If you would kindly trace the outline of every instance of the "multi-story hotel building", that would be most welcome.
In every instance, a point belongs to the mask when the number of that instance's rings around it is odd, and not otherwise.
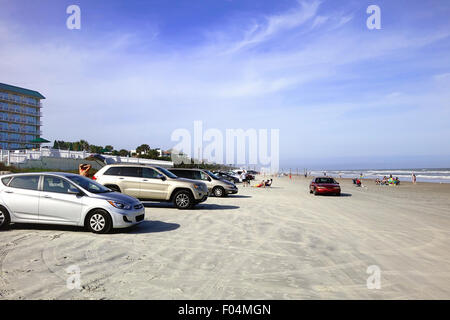
[[[40,137],[41,133],[41,118],[42,114],[41,109],[41,100],[46,98],[36,91],[0,83],[0,149],[6,149],[10,150],[14,149],[33,148],[38,147],[39,144],[31,143],[31,141]]]

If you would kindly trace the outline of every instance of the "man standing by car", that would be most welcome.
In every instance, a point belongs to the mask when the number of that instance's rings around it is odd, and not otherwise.
[[[79,167],[79,174],[82,176],[88,177],[89,175],[89,171],[92,167],[91,165],[87,164],[80,164]]]
[[[243,170],[240,177],[243,183],[243,185],[244,187],[248,185],[249,185],[249,181],[247,177],[247,174],[245,170]]]

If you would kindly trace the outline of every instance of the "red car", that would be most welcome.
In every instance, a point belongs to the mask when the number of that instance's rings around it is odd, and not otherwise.
[[[330,177],[320,177],[318,178],[314,178],[311,183],[310,186],[310,193],[314,193],[314,195],[323,194],[333,194],[339,197],[341,193],[341,189],[339,183],[334,179]]]

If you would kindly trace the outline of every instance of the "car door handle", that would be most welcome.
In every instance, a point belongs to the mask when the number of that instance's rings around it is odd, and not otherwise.
[[[48,195],[44,195],[44,198],[52,198],[52,197]]]
[[[147,179],[143,179],[142,181],[149,181]]]
[[[5,190],[5,193],[14,193],[14,192],[9,190]]]

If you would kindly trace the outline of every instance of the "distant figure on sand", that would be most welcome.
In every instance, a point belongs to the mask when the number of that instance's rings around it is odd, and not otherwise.
[[[416,184],[416,176],[413,172],[412,174],[412,183],[415,184]]]

